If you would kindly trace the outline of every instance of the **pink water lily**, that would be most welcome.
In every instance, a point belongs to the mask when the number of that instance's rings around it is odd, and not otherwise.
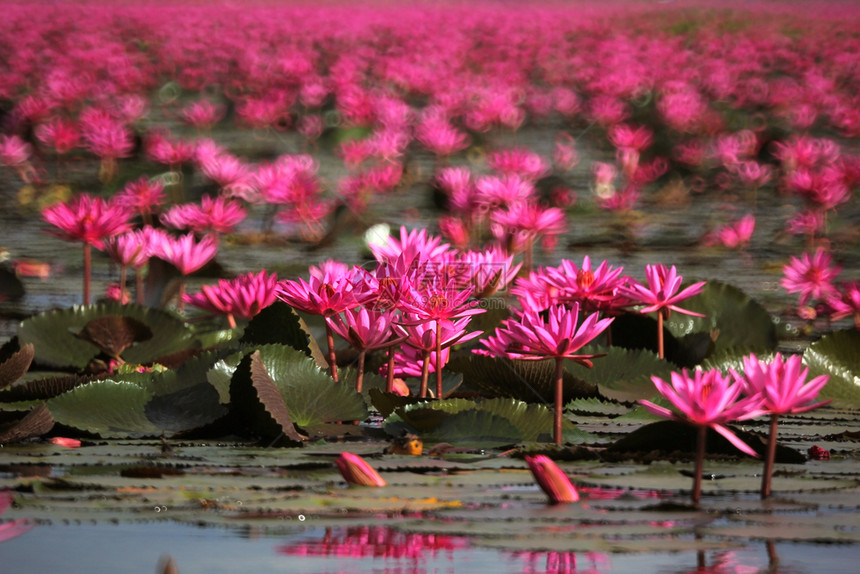
[[[231,280],[219,280],[218,285],[204,285],[199,293],[191,295],[186,294],[182,297],[186,303],[204,310],[217,314],[226,315],[231,328],[236,328],[236,318],[248,320],[252,318],[275,301],[278,282],[276,274],[268,274],[264,269],[257,274],[249,273],[241,275]]]
[[[359,352],[355,386],[356,392],[362,392],[366,352],[371,350],[391,347],[403,341],[406,337],[405,331],[395,323],[396,318],[394,310],[375,311],[366,307],[355,309],[348,309],[340,314],[330,315],[325,318],[327,325],[332,331],[344,339]]]
[[[68,202],[52,205],[42,210],[42,218],[58,229],[50,231],[52,235],[68,241],[82,241],[84,250],[84,269],[83,302],[85,306],[90,304],[91,248],[103,249],[105,240],[131,229],[130,221],[131,213],[127,208],[97,196],[82,194]]]
[[[698,428],[698,436],[696,456],[696,466],[692,499],[695,505],[699,502],[701,491],[701,479],[707,428],[712,428],[744,453],[758,457],[757,453],[724,425],[730,422],[758,417],[766,412],[762,407],[762,399],[757,396],[740,398],[744,386],[729,375],[723,375],[717,370],[702,371],[697,369],[692,375],[685,369],[680,372],[672,372],[670,384],[658,377],[651,377],[656,389],[678,410],[674,411],[645,400],[639,401],[647,410],[660,417],[687,423]]]
[[[681,290],[683,277],[678,274],[675,265],[668,268],[662,264],[646,265],[645,271],[648,284],[647,287],[631,279],[629,286],[620,288],[620,293],[629,298],[632,302],[646,305],[639,312],[644,313],[657,312],[658,330],[658,354],[660,358],[664,358],[663,323],[670,315],[671,311],[698,317],[704,317],[704,315],[678,307],[677,303],[702,292],[707,282],[697,282]]]
[[[785,358],[778,352],[771,361],[764,361],[751,354],[743,359],[743,376],[733,371],[732,374],[739,384],[744,385],[746,394],[761,401],[762,410],[771,415],[769,436],[761,489],[761,498],[767,498],[771,492],[771,481],[776,451],[779,416],[783,414],[802,413],[828,404],[832,400],[815,401],[819,392],[828,383],[829,375],[821,375],[807,382],[809,369],[802,366],[802,356],[796,355]]]
[[[563,361],[567,359],[575,361],[588,367],[592,366],[592,359],[600,355],[579,353],[581,349],[608,328],[614,319],[599,319],[599,313],[590,314],[580,325],[579,320],[580,304],[575,302],[570,309],[563,305],[555,305],[546,310],[546,320],[535,310],[528,308],[518,314],[518,318],[505,320],[493,335],[480,341],[491,354],[517,359],[534,360],[552,358],[556,360],[555,392],[554,441],[558,444],[562,444],[563,400]]]

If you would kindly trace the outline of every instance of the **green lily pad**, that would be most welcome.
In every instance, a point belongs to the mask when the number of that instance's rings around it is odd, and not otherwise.
[[[829,375],[830,379],[819,394],[820,398],[831,398],[843,400],[855,405],[860,404],[860,352],[860,330],[841,330],[829,334],[809,346],[803,356],[803,361],[809,368],[808,379],[824,374]]]
[[[731,369],[738,373],[743,373],[744,368],[743,359],[751,354],[755,354],[761,361],[769,361],[774,357],[775,352],[771,350],[754,349],[744,348],[728,348],[717,354],[704,360],[701,366],[706,370],[716,369],[726,376]]]
[[[566,412],[571,412],[575,414],[589,416],[608,416],[610,417],[623,415],[629,412],[632,408],[618,402],[601,400],[592,398],[590,399],[577,399],[566,404],[564,408]]]
[[[304,353],[296,349],[282,345],[266,345],[259,348],[261,362],[283,398],[293,422],[301,428],[307,430],[327,422],[358,420],[363,420],[368,414],[363,398],[346,384],[335,381]],[[237,391],[250,384],[250,373],[241,368],[234,373],[230,393],[235,402]]]
[[[35,360],[50,366],[83,368],[102,351],[98,346],[77,336],[91,321],[110,316],[130,318],[144,325],[152,334],[152,338],[136,342],[122,352],[121,356],[127,362],[141,364],[152,362],[163,356],[185,349],[193,344],[193,335],[185,323],[173,315],[156,309],[134,305],[122,305],[111,302],[87,307],[76,306],[69,309],[50,311],[23,321],[19,328],[18,336],[22,345],[30,343],[35,346]]]
[[[145,408],[154,395],[151,391],[138,384],[123,381],[103,380],[83,385],[47,401],[48,408],[56,422],[107,438],[155,436],[162,434],[162,430],[146,417]]]
[[[588,347],[583,352],[591,354],[605,354],[607,355],[593,360],[593,367],[589,368],[571,361],[565,361],[565,369],[578,379],[597,386],[601,396],[623,402],[630,402],[640,399],[651,398],[654,394],[654,386],[651,380],[651,376],[667,378],[675,368],[672,364],[649,351],[640,349],[627,349],[620,347]]]
[[[739,289],[731,285],[720,281],[713,280],[708,282],[701,293],[678,304],[683,309],[703,314],[706,317],[697,317],[674,312],[666,322],[667,329],[676,337],[697,333],[707,333],[719,329],[719,335],[715,342],[715,352],[720,352],[732,347],[774,349],[777,344],[776,327],[766,309]]]
[[[467,411],[480,410],[495,415],[496,419],[481,419],[484,425],[495,420],[506,429],[516,429],[516,434],[507,430],[497,429],[484,432],[497,438],[506,437],[502,444],[523,441],[527,442],[551,440],[554,417],[553,410],[543,405],[530,404],[512,399],[498,398],[475,401],[464,399],[450,399],[411,404],[399,408],[383,422],[383,427],[387,433],[398,436],[404,431],[431,436],[452,417]],[[565,442],[580,443],[598,440],[596,436],[578,429],[569,421],[563,419],[563,438]],[[458,437],[449,430],[445,432],[446,441],[459,445],[471,445],[472,437],[466,428]]]
[[[254,345],[261,345],[278,344],[287,345],[304,352],[307,356],[311,354],[309,343],[311,339],[309,332],[302,326],[301,320],[292,307],[281,301],[277,301],[265,308],[249,322],[240,340],[243,344]]]

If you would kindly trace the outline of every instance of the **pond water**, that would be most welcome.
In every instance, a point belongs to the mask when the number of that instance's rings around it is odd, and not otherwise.
[[[287,535],[256,534],[252,531],[197,527],[163,521],[117,525],[103,524],[45,524],[23,536],[0,545],[0,559],[4,573],[59,572],[66,574],[89,574],[115,572],[127,574],[152,574],[163,556],[171,556],[182,574],[225,574],[237,572],[327,574],[346,572],[357,574],[445,573],[466,572],[526,573],[577,572],[596,574],[635,572],[665,573],[704,572],[779,572],[785,574],[843,574],[858,555],[856,545],[751,542],[740,549],[715,551],[623,554],[558,552],[507,552],[470,543],[469,538],[425,535],[425,541],[392,529],[343,528],[323,529],[310,526]]]

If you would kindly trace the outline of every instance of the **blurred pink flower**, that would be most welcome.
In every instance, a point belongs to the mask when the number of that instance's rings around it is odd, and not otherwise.
[[[755,228],[755,219],[754,214],[750,213],[745,215],[740,219],[719,229],[714,232],[707,235],[702,239],[705,246],[721,245],[728,248],[742,248],[748,245]]]
[[[265,270],[261,270],[258,274],[247,273],[230,280],[219,280],[217,285],[203,285],[200,292],[192,295],[184,295],[185,302],[191,305],[212,313],[226,315],[232,329],[236,327],[235,318],[247,320],[252,318],[275,301],[278,282],[276,274],[267,274]]]
[[[217,235],[207,235],[197,241],[193,233],[189,233],[176,238],[166,234],[160,236],[154,235],[154,241],[151,247],[152,254],[168,262],[178,269],[182,275],[189,275],[200,269],[215,257],[219,247]]]
[[[33,151],[32,146],[17,135],[0,135],[0,165],[13,167],[17,167],[27,163]]]
[[[832,282],[839,274],[842,268],[838,265],[833,266],[831,253],[819,248],[814,254],[804,253],[798,258],[791,256],[788,264],[783,267],[784,276],[781,281],[781,286],[789,293],[800,293],[799,304],[804,305],[811,300],[823,301],[839,294]]]
[[[214,199],[207,195],[201,198],[200,204],[190,203],[175,205],[161,215],[160,220],[166,225],[179,230],[187,229],[197,233],[206,233],[210,232],[223,233],[231,233],[236,225],[246,218],[247,212],[239,201],[223,196],[218,196]]]
[[[105,239],[126,231],[131,227],[129,220],[131,215],[128,209],[112,201],[107,201],[100,197],[87,194],[82,194],[67,202],[55,204],[42,209],[42,218],[58,229],[48,232],[61,239],[69,241],[81,241],[98,249],[103,249]]]
[[[847,282],[842,284],[838,294],[829,296],[826,301],[827,305],[832,309],[831,314],[831,319],[838,320],[849,317],[853,317],[856,328],[860,328],[860,282],[856,281]]]

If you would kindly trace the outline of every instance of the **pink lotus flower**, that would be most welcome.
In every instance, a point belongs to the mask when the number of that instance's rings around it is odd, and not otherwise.
[[[555,296],[556,300],[566,302],[578,302],[585,312],[601,311],[606,312],[615,311],[622,307],[629,305],[629,300],[621,295],[620,291],[627,281],[627,277],[622,275],[623,267],[614,268],[605,261],[601,262],[596,268],[592,269],[590,257],[586,255],[580,268],[574,263],[568,260],[562,260],[557,268],[546,268],[546,278],[549,284],[557,289]]]
[[[84,305],[90,305],[91,247],[103,249],[105,239],[126,231],[130,228],[130,213],[126,208],[92,195],[82,194],[66,203],[55,204],[42,210],[42,218],[59,229],[49,232],[55,236],[68,241],[81,241],[84,245],[84,276],[83,297]]]
[[[840,291],[838,295],[833,295],[827,298],[827,304],[832,310],[831,315],[831,319],[838,320],[849,317],[853,317],[856,328],[860,328],[860,282],[856,281],[851,281],[841,285]]]
[[[535,181],[547,175],[550,170],[549,164],[538,154],[527,148],[510,148],[489,153],[486,160],[489,167],[503,175],[513,175],[528,181]]]
[[[571,502],[579,501],[579,494],[567,476],[552,459],[544,455],[527,456],[525,460],[538,484],[553,504]]]
[[[784,359],[778,352],[771,361],[766,362],[751,354],[743,359],[743,377],[733,372],[736,379],[744,385],[746,395],[758,395],[763,399],[762,410],[775,415],[802,413],[829,404],[830,400],[813,402],[820,391],[829,380],[829,375],[821,375],[808,382],[806,381],[809,369],[802,367],[802,356],[796,355]]]
[[[621,289],[621,294],[627,297],[633,302],[645,304],[644,308],[640,309],[641,313],[657,312],[658,324],[658,355],[663,359],[663,320],[668,319],[672,310],[685,314],[700,317],[705,315],[683,309],[677,306],[679,302],[702,292],[706,282],[697,282],[679,291],[683,277],[677,274],[676,267],[667,268],[662,264],[646,265],[647,287],[632,280],[630,285]]]
[[[729,248],[741,248],[747,246],[755,229],[755,219],[754,214],[750,213],[745,215],[739,220],[727,225],[708,235],[703,240],[704,244],[710,246],[719,244]]]
[[[387,483],[371,465],[366,460],[359,456],[348,452],[342,452],[339,457],[335,462],[341,474],[346,482],[353,485],[376,487],[384,487]]]
[[[831,400],[814,402],[819,392],[829,380],[829,375],[820,375],[807,383],[808,368],[802,368],[802,356],[796,355],[784,360],[778,352],[771,361],[766,363],[754,355],[743,358],[743,377],[732,371],[732,375],[740,385],[744,385],[746,394],[761,401],[760,409],[771,415],[770,431],[761,488],[761,499],[767,498],[771,492],[771,480],[776,451],[779,415],[805,412],[828,404]]]
[[[830,253],[822,249],[818,249],[815,254],[803,253],[799,258],[791,257],[788,264],[783,267],[784,275],[781,281],[781,286],[789,293],[800,293],[799,305],[803,306],[811,300],[825,300],[839,294],[832,282],[841,273],[841,266],[832,264],[832,257]]]
[[[201,287],[201,292],[193,295],[184,295],[185,302],[201,309],[218,314],[226,315],[231,328],[236,328],[236,318],[247,320],[252,318],[275,301],[278,283],[276,274],[268,274],[262,269],[258,274],[248,273],[239,276],[231,280],[219,280],[218,285],[205,285]]]
[[[340,314],[328,316],[325,320],[332,331],[344,339],[359,352],[355,390],[360,393],[362,389],[365,359],[367,351],[376,349],[389,348],[405,340],[404,330],[395,324],[396,317],[393,310],[375,311],[364,307],[359,309],[349,309]]]
[[[184,275],[189,275],[197,271],[213,259],[217,253],[219,245],[217,236],[208,235],[197,241],[193,233],[188,233],[177,238],[167,235],[153,236],[155,240],[151,247],[151,253],[170,263]]]
[[[23,518],[11,522],[0,524],[0,542],[19,536],[32,529],[34,525],[29,519]],[[10,491],[0,491],[0,515],[2,515],[11,505],[14,500],[14,496]]]
[[[588,367],[592,366],[592,359],[598,356],[593,354],[581,354],[579,350],[599,335],[612,323],[613,319],[599,319],[597,313],[591,314],[579,325],[579,303],[574,303],[570,309],[562,305],[551,306],[546,312],[546,321],[537,310],[526,308],[517,318],[507,319],[496,329],[495,334],[481,341],[491,354],[498,356],[505,356],[516,359],[533,360],[552,358],[556,359],[554,440],[558,445],[562,444],[563,360],[567,359],[575,361]]]
[[[127,183],[114,198],[115,203],[141,214],[145,224],[152,224],[152,214],[158,211],[165,201],[164,186],[160,181],[145,176]]]
[[[393,264],[402,254],[408,266],[415,262],[431,260],[438,258],[450,251],[451,246],[441,242],[441,238],[429,235],[425,229],[414,229],[410,231],[405,227],[400,227],[399,238],[391,237],[383,244],[370,244],[369,247],[375,258],[379,261],[387,261]]]
[[[35,134],[39,141],[46,145],[51,147],[60,155],[66,154],[80,145],[81,135],[76,123],[72,121],[60,118],[56,118],[49,122],[38,126],[35,128]]]
[[[230,233],[242,221],[247,217],[247,212],[242,206],[240,202],[224,196],[218,196],[214,199],[207,195],[201,198],[200,204],[190,203],[177,205],[162,214],[160,219],[164,224],[176,229],[186,229],[198,233],[214,232],[219,233]]]
[[[364,300],[358,297],[359,293],[356,289],[358,282],[354,280],[353,274],[350,273],[342,277],[336,278],[325,274],[322,278],[312,275],[309,283],[300,278],[296,281],[285,280],[280,283],[277,289],[277,297],[299,311],[329,317],[362,304]],[[328,357],[332,378],[338,380],[336,356],[334,345],[333,332],[330,325],[326,321],[326,329],[328,352]]]
[[[27,163],[32,153],[32,146],[16,135],[0,135],[0,165],[15,167]]]
[[[191,103],[182,110],[182,118],[186,123],[199,129],[209,129],[224,116],[224,110],[223,106],[213,104],[205,99]]]
[[[690,424],[699,428],[692,500],[694,504],[698,504],[701,492],[701,480],[704,455],[706,431],[710,427],[723,436],[742,452],[757,457],[757,453],[724,425],[728,422],[758,417],[766,412],[761,407],[762,399],[758,397],[749,397],[738,400],[744,386],[739,382],[732,383],[732,377],[728,375],[724,376],[717,370],[702,371],[697,369],[691,377],[685,368],[681,373],[672,372],[670,384],[657,377],[651,377],[657,389],[678,411],[673,411],[645,400],[638,401],[648,410],[657,416]]]

